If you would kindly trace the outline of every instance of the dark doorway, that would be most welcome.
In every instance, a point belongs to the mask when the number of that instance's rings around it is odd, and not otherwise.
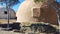
[[[4,14],[7,14],[7,11],[4,11]]]

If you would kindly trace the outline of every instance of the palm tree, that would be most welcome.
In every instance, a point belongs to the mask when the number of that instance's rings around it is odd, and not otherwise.
[[[10,20],[9,15],[9,9],[7,9],[19,3],[19,0],[0,0],[0,2],[3,6],[4,3],[6,6],[6,7],[8,14],[8,23],[7,28],[10,28],[9,27],[9,18]],[[8,29],[8,30],[9,30],[10,29]]]

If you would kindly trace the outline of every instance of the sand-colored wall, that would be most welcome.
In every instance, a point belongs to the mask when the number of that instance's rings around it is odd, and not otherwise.
[[[20,22],[20,23],[25,22],[26,23],[26,22],[30,22],[31,23],[32,22],[33,23],[33,22],[45,22],[45,23],[50,23],[50,24],[58,25],[57,14],[56,14],[56,10],[53,8],[52,7],[49,8],[48,6],[49,2],[51,2],[51,1],[48,1],[47,3],[42,3],[41,1],[40,3],[35,3],[34,1],[30,0],[29,1],[26,0],[26,1],[25,1],[21,4],[16,14],[17,17],[17,22]],[[34,8],[37,8],[37,10],[33,11]],[[53,4],[55,5],[54,3],[52,3],[52,6]],[[34,12],[36,13],[34,14]],[[34,15],[36,16],[34,17]],[[38,17],[36,17],[37,15]],[[41,14],[39,15],[39,14]],[[53,2],[53,1],[52,1]],[[35,11],[36,11],[36,12]],[[39,12],[40,12],[40,13]]]
[[[41,3],[40,2],[40,6],[37,2],[37,4],[33,1],[31,0],[27,1],[27,0],[23,2],[20,6],[18,10],[16,15],[17,17],[17,22],[35,22],[37,20],[33,18],[33,8],[38,7],[40,7]]]

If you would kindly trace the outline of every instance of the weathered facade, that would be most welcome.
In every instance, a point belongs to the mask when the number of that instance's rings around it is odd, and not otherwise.
[[[58,22],[56,10],[50,5],[56,6],[56,2],[54,0],[50,1],[50,0],[46,2],[42,3],[44,2],[36,3],[35,4],[34,0],[25,0],[21,5],[18,10],[17,15],[16,13],[17,18],[17,22],[26,22],[24,23],[29,22],[43,22],[52,24],[57,25],[58,25]]]

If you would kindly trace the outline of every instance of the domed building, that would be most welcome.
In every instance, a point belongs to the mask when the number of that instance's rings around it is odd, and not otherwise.
[[[8,12],[6,8],[5,7],[1,7],[0,10],[0,19],[7,19],[8,17]],[[8,9],[9,11],[9,18],[11,19],[15,19],[16,18],[16,14],[14,10],[10,8]]]
[[[50,2],[52,6],[53,4],[54,7],[56,7],[56,3],[55,0],[52,1],[52,0],[45,1],[43,4],[43,2],[35,3],[34,0],[25,0],[20,6],[16,14],[17,18],[17,22],[21,22],[19,23],[26,22],[24,23],[29,22],[34,22],[32,23],[37,22],[41,22],[48,23],[56,25],[58,25],[58,21],[56,11],[56,9],[55,9],[51,6],[49,4]]]
[[[37,4],[33,1],[35,0],[25,0],[20,6],[16,14],[17,18],[17,22],[34,22],[38,19],[34,19],[33,16],[33,9],[35,8],[39,8],[40,7],[41,3],[40,4],[40,5],[37,3]]]

